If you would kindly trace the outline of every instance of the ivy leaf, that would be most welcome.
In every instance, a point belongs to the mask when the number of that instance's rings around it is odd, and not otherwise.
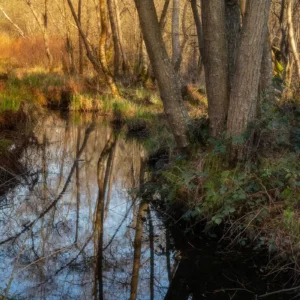
[[[215,224],[220,225],[222,223],[222,219],[220,218],[215,218],[214,221]]]

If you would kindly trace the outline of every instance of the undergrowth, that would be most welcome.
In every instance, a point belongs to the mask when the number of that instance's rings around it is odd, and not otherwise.
[[[210,139],[205,131],[202,136],[201,147],[202,151],[197,150],[192,156],[187,158],[180,156],[174,157],[169,165],[160,171],[158,179],[152,183],[152,189],[156,196],[163,200],[169,212],[175,207],[180,207],[181,211],[179,219],[186,220],[188,225],[192,222],[205,224],[203,230],[211,235],[218,228],[222,228],[223,235],[222,239],[228,240],[231,245],[249,246],[259,249],[265,248],[284,256],[293,253],[294,257],[300,257],[300,137],[298,134],[300,126],[299,121],[300,112],[298,103],[292,101],[283,103],[276,102],[264,104],[261,121],[251,125],[247,134],[234,139],[249,148],[248,139],[254,140],[254,146],[249,152],[246,160],[234,166],[227,163],[228,139],[216,140]],[[194,229],[191,227],[186,227],[187,231]]]

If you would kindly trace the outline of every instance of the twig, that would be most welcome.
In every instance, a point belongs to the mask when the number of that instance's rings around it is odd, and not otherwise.
[[[295,291],[300,290],[300,286],[296,286],[296,287],[286,289],[278,290],[273,292],[262,294],[264,295],[259,295],[258,298],[263,298],[271,296],[276,294],[285,293],[291,292]]]

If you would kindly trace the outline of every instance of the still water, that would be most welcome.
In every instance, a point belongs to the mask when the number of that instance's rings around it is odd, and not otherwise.
[[[153,299],[163,299],[168,287],[167,263],[173,260],[165,252],[165,231],[157,217],[147,205],[140,209],[139,205],[140,201],[135,194],[141,180],[140,175],[145,155],[141,145],[134,141],[127,141],[121,135],[117,136],[109,126],[96,124],[92,125],[87,121],[78,120],[74,123],[62,119],[53,114],[42,120],[34,129],[34,142],[24,151],[22,162],[26,168],[26,176],[19,176],[20,183],[1,198],[0,225],[0,294],[20,299],[130,299],[132,293],[137,290],[137,299],[149,299],[150,293]],[[139,208],[142,215],[138,218]]]
[[[140,142],[127,139],[125,134],[117,133],[103,120],[96,120],[87,115],[74,118],[64,118],[51,114],[43,118],[35,127],[28,146],[24,149],[20,160],[23,172],[16,177],[18,184],[10,185],[5,194],[0,194],[0,299],[63,299],[146,300],[235,299],[259,299],[267,293],[287,288],[299,280],[287,272],[280,274],[260,267],[261,258],[251,251],[247,253],[222,249],[217,240],[204,238],[200,235],[195,235],[193,241],[187,239],[185,229],[180,227],[180,216],[168,230],[164,227],[162,215],[157,213],[158,208],[140,199],[137,192],[139,188],[147,179],[146,154]],[[262,299],[299,299],[296,293],[275,293]]]

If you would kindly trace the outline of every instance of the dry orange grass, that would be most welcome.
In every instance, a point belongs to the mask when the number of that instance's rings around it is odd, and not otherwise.
[[[39,66],[47,67],[47,58],[45,53],[43,37],[41,36],[36,36],[28,38],[16,38],[14,39],[6,35],[2,35],[0,39],[0,62],[4,60],[9,62],[11,68],[21,67],[24,68],[29,68]],[[51,52],[53,56],[55,67],[61,66],[62,56],[66,55],[65,49],[64,42],[61,37],[52,36],[49,43]]]

